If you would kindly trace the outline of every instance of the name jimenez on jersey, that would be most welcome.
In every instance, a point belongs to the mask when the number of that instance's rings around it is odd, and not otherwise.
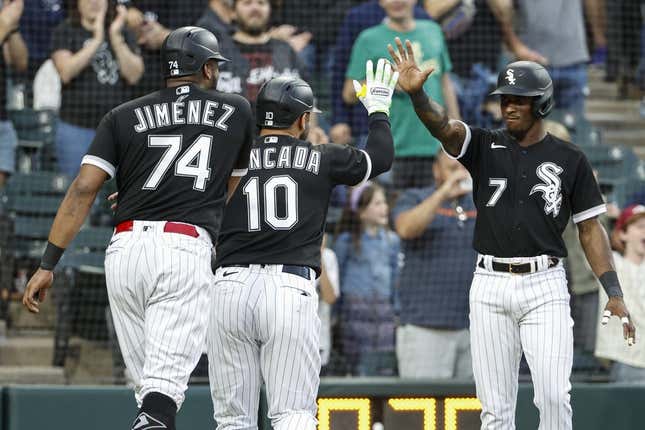
[[[260,148],[251,148],[248,171],[267,169],[282,169],[280,168],[303,170],[318,175],[321,161],[321,155],[320,151],[304,146],[296,146],[294,147],[285,145],[279,148],[274,147]],[[269,136],[264,139],[264,143],[278,143],[278,138],[274,136]]]
[[[182,101],[182,97],[187,97],[182,95],[177,101],[170,103],[166,102],[134,108],[134,112],[139,122],[133,126],[136,133],[142,133],[152,129],[165,127],[173,125],[182,125],[187,124],[202,125],[210,127],[216,127],[224,131],[228,130],[228,124],[225,122],[232,116],[236,108],[225,103],[220,107],[218,102],[207,100],[202,104],[202,100],[189,100],[187,105]],[[223,110],[223,112],[217,112],[217,110]]]

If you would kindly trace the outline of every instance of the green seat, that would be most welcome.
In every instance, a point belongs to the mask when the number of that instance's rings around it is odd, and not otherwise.
[[[63,270],[70,268],[77,270],[84,273],[102,275],[104,272],[104,263],[105,255],[101,252],[77,252],[71,250],[65,253],[57,266],[57,270]]]
[[[75,238],[69,246],[68,249],[83,253],[94,252],[99,252],[102,254],[106,248],[113,233],[113,229],[108,227],[86,227],[81,229]]]
[[[16,173],[10,177],[5,188],[8,195],[21,195],[25,194],[38,195],[65,195],[71,181],[66,175],[54,172],[42,172],[24,173]]]
[[[14,235],[16,240],[23,239],[42,239],[47,240],[50,229],[51,229],[52,219],[37,217],[19,216],[14,218]]]
[[[11,216],[21,215],[26,216],[30,215],[47,217],[53,219],[56,213],[62,199],[62,196],[39,196],[25,195],[21,196],[13,195],[7,195],[3,200],[4,211]]]
[[[12,110],[8,111],[8,115],[13,124],[19,139],[19,145],[23,142],[28,142],[25,146],[29,146],[36,147],[36,143],[39,143],[41,147],[46,144],[53,142],[55,133],[56,115],[54,111],[44,110],[34,110],[29,108],[20,110]]]

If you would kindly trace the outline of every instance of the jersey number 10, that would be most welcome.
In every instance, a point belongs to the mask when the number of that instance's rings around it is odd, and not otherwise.
[[[273,176],[264,183],[263,190],[263,197],[264,216],[266,223],[275,230],[290,230],[298,221],[298,204],[297,200],[298,192],[298,184],[290,175],[280,175],[278,176]],[[260,214],[260,182],[258,177],[251,177],[246,183],[243,188],[243,192],[247,199],[248,227],[249,231],[261,231]],[[279,192],[284,193],[285,212],[281,217],[277,212],[277,197]]]

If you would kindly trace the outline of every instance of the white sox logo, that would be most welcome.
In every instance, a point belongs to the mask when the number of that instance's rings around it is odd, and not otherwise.
[[[558,216],[562,202],[561,185],[561,181],[558,175],[563,172],[562,168],[554,163],[550,162],[545,162],[538,166],[536,170],[536,175],[545,182],[543,183],[535,185],[531,190],[529,196],[536,192],[542,193],[542,196],[545,201],[544,209],[546,214],[552,214],[555,219]]]
[[[514,77],[514,73],[513,69],[508,69],[506,73],[506,77],[505,78],[508,82],[511,85],[515,85],[516,80]]]

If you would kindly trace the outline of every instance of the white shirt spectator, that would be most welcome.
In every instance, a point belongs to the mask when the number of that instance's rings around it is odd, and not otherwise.
[[[595,353],[597,357],[609,359],[636,367],[645,368],[645,342],[638,339],[636,343],[630,347],[619,334],[624,330],[619,318],[612,317],[606,326],[599,326],[597,330],[596,348]],[[645,327],[645,281],[645,262],[639,265],[632,263],[619,254],[614,252],[614,259],[618,276],[622,289],[625,303],[629,303],[630,317],[636,327]],[[604,304],[608,299],[604,290],[599,289],[599,303]],[[600,323],[604,306],[600,306],[598,319]]]

